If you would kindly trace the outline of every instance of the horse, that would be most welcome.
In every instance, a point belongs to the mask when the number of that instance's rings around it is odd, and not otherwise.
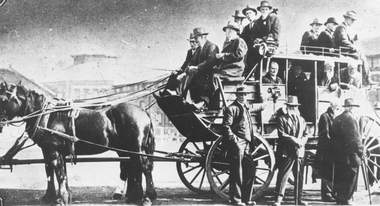
[[[48,182],[46,193],[42,198],[45,203],[52,203],[69,204],[72,196],[68,183],[65,156],[77,157],[75,155],[89,155],[102,153],[112,148],[116,148],[115,150],[120,157],[130,157],[130,161],[120,161],[120,178],[124,181],[128,178],[128,186],[126,196],[126,202],[132,202],[136,203],[140,201],[142,205],[150,205],[157,197],[152,178],[153,162],[152,155],[155,149],[155,142],[152,122],[148,114],[140,108],[131,104],[124,103],[108,106],[102,106],[95,108],[76,108],[74,112],[73,107],[57,107],[43,95],[27,88],[19,82],[18,84],[9,84],[5,81],[0,84],[0,118],[1,122],[12,120],[16,117],[24,117],[26,132],[29,138],[33,140],[42,150],[45,163],[45,168]],[[0,159],[4,162],[11,159],[20,149],[25,141],[18,139],[14,146]],[[144,197],[142,185],[142,172],[146,179],[146,193]],[[56,194],[54,182],[54,172],[58,183],[58,193]],[[61,134],[77,138],[77,142],[64,138]],[[55,108],[70,108],[65,110],[55,110]],[[0,133],[4,125],[0,124]],[[46,128],[56,132],[47,132]]]

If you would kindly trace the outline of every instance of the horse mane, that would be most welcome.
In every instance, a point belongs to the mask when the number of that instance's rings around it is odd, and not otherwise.
[[[34,90],[32,90],[28,88],[24,85],[19,84],[15,86],[22,91],[25,95],[26,99],[26,104],[30,104],[26,106],[28,106],[34,111],[41,110],[46,100],[46,99],[45,95],[39,93]]]

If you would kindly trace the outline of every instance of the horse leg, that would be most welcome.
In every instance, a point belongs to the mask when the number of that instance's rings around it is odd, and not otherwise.
[[[135,203],[142,200],[143,196],[142,179],[142,167],[140,162],[139,161],[139,157],[131,157],[131,163],[129,168],[128,166],[128,186],[126,198],[126,202],[129,203],[133,202]]]
[[[59,154],[57,158],[53,161],[53,163],[55,167],[55,173],[57,178],[58,184],[59,190],[58,188],[58,193],[56,201],[56,203],[61,204],[68,204],[71,200],[71,194],[69,189],[68,188],[67,175],[65,167],[65,162],[62,154]]]
[[[155,189],[154,186],[152,174],[153,167],[153,163],[152,158],[146,157],[141,157],[143,164],[143,172],[145,176],[146,182],[146,192],[142,205],[147,206],[152,204],[152,201],[157,199],[157,194]]]
[[[127,172],[128,167],[127,166],[128,162],[126,161],[121,161],[120,164],[120,181],[118,185],[115,189],[114,191],[113,198],[114,199],[118,200],[122,198],[123,194],[127,193],[126,192],[126,181],[128,177],[128,170]],[[128,186],[129,188],[129,183]]]
[[[47,159],[48,155],[47,154],[43,149],[44,159],[48,161],[45,162],[45,170],[47,178],[47,187],[46,194],[40,199],[44,202],[47,203],[51,203],[55,200],[56,196],[54,181],[54,168],[52,162]]]

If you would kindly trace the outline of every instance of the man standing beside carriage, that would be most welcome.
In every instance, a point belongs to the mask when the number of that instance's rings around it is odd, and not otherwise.
[[[276,163],[279,170],[276,183],[276,200],[273,206],[280,206],[284,197],[287,183],[290,173],[292,172],[295,179],[295,192],[294,192],[296,204],[301,205],[307,205],[307,203],[302,201],[303,180],[304,168],[304,163],[305,145],[307,141],[307,126],[304,118],[299,115],[298,108],[298,98],[295,96],[289,96],[286,103],[287,107],[287,113],[279,118],[278,123],[278,137],[279,135],[276,157]]]
[[[258,112],[264,110],[266,104],[254,104],[249,106],[246,104],[247,94],[250,93],[244,85],[237,88],[236,94],[237,98],[232,104],[225,109],[222,129],[222,133],[224,140],[228,146],[228,157],[230,164],[230,198],[231,204],[239,206],[250,205],[254,205],[256,202],[249,200],[253,192],[253,185],[255,178],[255,163],[249,158],[244,156],[250,153],[250,144],[253,140],[255,135],[250,112]]]

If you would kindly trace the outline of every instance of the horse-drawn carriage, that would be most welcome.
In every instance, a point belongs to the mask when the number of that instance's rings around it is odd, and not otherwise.
[[[268,70],[268,66],[271,61],[276,61],[279,65],[279,71],[278,76],[284,80],[285,84],[266,84],[261,81],[246,81],[242,79],[227,79],[222,82],[218,80],[219,88],[215,97],[216,101],[208,110],[198,113],[193,112],[188,104],[182,97],[172,96],[157,98],[157,103],[180,133],[187,138],[177,152],[166,152],[166,157],[154,156],[154,139],[151,135],[151,123],[143,112],[137,111],[126,104],[106,105],[87,105],[82,107],[78,106],[66,105],[58,107],[45,104],[45,98],[41,95],[27,89],[21,85],[7,85],[2,83],[0,87],[0,112],[3,123],[9,123],[14,117],[19,116],[27,123],[27,131],[32,139],[39,138],[45,139],[38,143],[46,155],[45,160],[52,164],[46,164],[46,173],[51,175],[54,169],[64,175],[65,169],[66,155],[74,156],[82,153],[95,153],[113,149],[122,157],[129,156],[132,163],[128,165],[123,158],[116,161],[122,161],[123,174],[131,187],[128,196],[137,196],[142,199],[141,175],[143,171],[147,179],[147,197],[153,200],[156,196],[151,177],[151,161],[158,157],[168,161],[175,161],[177,165],[177,170],[181,180],[190,190],[201,193],[212,190],[223,198],[228,199],[229,171],[229,165],[226,155],[227,149],[223,143],[220,131],[223,115],[223,109],[235,98],[234,94],[236,87],[244,81],[250,91],[248,102],[255,103],[261,103],[263,99],[269,99],[265,110],[252,115],[259,134],[253,143],[254,147],[250,154],[256,167],[253,199],[259,198],[270,185],[275,171],[275,163],[274,154],[276,150],[277,130],[276,118],[282,112],[287,94],[297,95],[301,104],[299,108],[308,125],[309,140],[306,149],[311,152],[316,149],[318,136],[317,125],[319,116],[324,112],[333,98],[343,100],[351,96],[362,104],[360,122],[365,148],[364,171],[372,182],[377,181],[380,166],[377,162],[380,148],[379,139],[380,123],[371,103],[366,97],[371,88],[345,90],[339,88],[333,91],[319,84],[323,71],[323,65],[326,60],[333,60],[335,64],[335,73],[339,74],[341,69],[345,68],[352,57],[332,57],[309,55],[298,55],[278,54],[270,57],[264,57],[257,67],[261,75]],[[300,90],[294,90],[290,81],[291,69],[294,65],[301,66],[307,77],[307,81]],[[60,177],[59,181],[60,191],[58,198],[62,198],[64,203],[68,203],[70,198],[68,187],[64,177]],[[12,164],[11,158],[21,149],[20,144],[15,144],[7,154],[8,158],[1,159],[0,164]],[[46,198],[56,199],[54,183],[49,183]],[[138,168],[137,172],[127,168],[132,166]],[[92,133],[95,138],[89,137],[88,132]],[[133,131],[126,129],[133,127]],[[49,142],[52,138],[56,142]],[[361,72],[361,63],[358,68]],[[307,163],[312,165],[312,160]]]

